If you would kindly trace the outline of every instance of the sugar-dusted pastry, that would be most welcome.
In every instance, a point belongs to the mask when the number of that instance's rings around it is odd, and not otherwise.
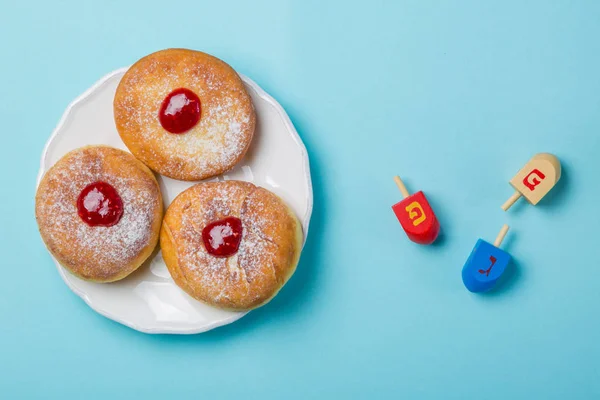
[[[217,58],[202,52],[184,49],[168,49],[151,54],[136,62],[124,75],[117,89],[114,100],[114,115],[117,129],[122,139],[131,152],[153,170],[169,177],[182,180],[199,180],[221,174],[233,168],[242,158],[248,149],[255,130],[255,113],[251,99],[241,79],[229,65]]]
[[[294,272],[299,259],[303,240],[302,228],[294,213],[279,197],[267,190],[246,182],[234,181],[200,183],[191,187],[176,197],[167,210],[162,226],[160,239],[163,258],[175,282],[190,295],[198,300],[220,308],[236,310],[249,310],[264,304],[277,294]]]
[[[122,279],[134,271],[150,256],[158,241],[163,209],[160,188],[152,172],[142,163],[125,151],[103,146],[90,146],[77,149],[68,153],[46,172],[37,189],[35,209],[37,221],[41,235],[47,247],[60,264],[72,273],[84,279],[97,282],[110,282]]]

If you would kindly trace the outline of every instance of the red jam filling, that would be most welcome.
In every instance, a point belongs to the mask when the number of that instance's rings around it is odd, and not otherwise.
[[[216,257],[228,257],[234,255],[238,251],[242,236],[242,223],[240,219],[235,217],[227,217],[227,218],[214,222],[206,226],[202,231],[202,238],[206,249],[208,253]]]
[[[117,224],[123,215],[123,203],[121,198],[114,187],[105,182],[98,181],[87,185],[81,192],[77,200],[77,204],[78,214],[83,221],[91,226],[101,226],[108,227]]]
[[[199,97],[195,93],[188,89],[184,88],[174,89],[164,100],[159,111],[159,119],[163,128],[169,132],[175,134],[180,134],[186,132],[195,126],[199,122],[201,114],[201,106]]]

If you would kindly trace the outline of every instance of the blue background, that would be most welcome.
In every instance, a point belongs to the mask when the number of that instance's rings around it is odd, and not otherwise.
[[[600,301],[598,257],[598,173],[600,169],[600,1],[424,1],[382,2],[260,1],[232,3],[213,1],[61,1],[36,3],[0,0],[0,118],[2,122],[0,248],[3,255],[0,312],[0,397],[7,398],[262,398],[390,398],[583,399],[600,397]],[[257,82],[284,105],[306,144],[311,158],[316,200],[311,230],[298,272],[275,300],[236,323],[205,334],[185,337],[143,335],[99,316],[65,287],[39,237],[33,215],[35,184],[41,150],[68,103],[105,74],[156,50],[174,46],[200,49],[220,57]],[[461,268],[479,236],[491,242],[504,222],[512,226],[503,246],[515,259],[498,288],[485,296],[468,293],[461,283]],[[563,162],[563,177],[557,187],[535,208],[522,201],[506,214],[499,207],[512,193],[507,182],[534,153],[555,152]],[[391,178],[401,174],[411,191],[424,190],[440,220],[444,237],[427,248],[408,242],[389,206],[401,199]]]

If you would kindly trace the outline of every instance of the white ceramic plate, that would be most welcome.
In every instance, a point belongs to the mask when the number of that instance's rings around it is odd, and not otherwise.
[[[142,332],[187,334],[200,333],[232,322],[242,317],[246,313],[225,311],[208,306],[191,298],[174,284],[159,251],[144,266],[124,280],[109,284],[98,284],[84,281],[72,275],[55,261],[61,276],[69,288],[100,314]],[[294,210],[301,220],[306,238],[312,209],[313,197],[308,158],[305,147],[286,113],[280,105],[249,78],[241,76],[256,107],[257,125],[254,139],[248,154],[234,170],[212,180],[226,180],[233,179],[249,181],[273,191],[285,200]],[[41,165],[37,182],[38,186],[44,173],[67,152],[86,145],[103,144],[127,150],[117,132],[113,117],[113,99],[118,83],[128,68],[123,68],[104,77],[69,105],[57,127],[48,141],[42,154]],[[194,184],[158,176],[166,207],[182,191]]]

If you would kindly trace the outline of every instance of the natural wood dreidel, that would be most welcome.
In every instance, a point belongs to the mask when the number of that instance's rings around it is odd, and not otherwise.
[[[397,175],[394,179],[404,199],[391,207],[409,239],[420,244],[429,244],[435,241],[440,231],[440,225],[422,190],[412,195],[411,196],[400,178]]]
[[[465,286],[470,292],[484,292],[490,290],[496,283],[505,270],[510,261],[511,257],[508,253],[499,248],[505,236],[509,229],[508,225],[505,224],[500,231],[493,245],[481,239],[478,239],[462,270],[462,279]]]
[[[500,207],[505,211],[509,209],[521,196],[525,197],[532,205],[536,205],[555,185],[560,178],[561,174],[561,166],[557,157],[549,153],[538,153],[514,176],[510,183],[515,189],[515,193]]]

